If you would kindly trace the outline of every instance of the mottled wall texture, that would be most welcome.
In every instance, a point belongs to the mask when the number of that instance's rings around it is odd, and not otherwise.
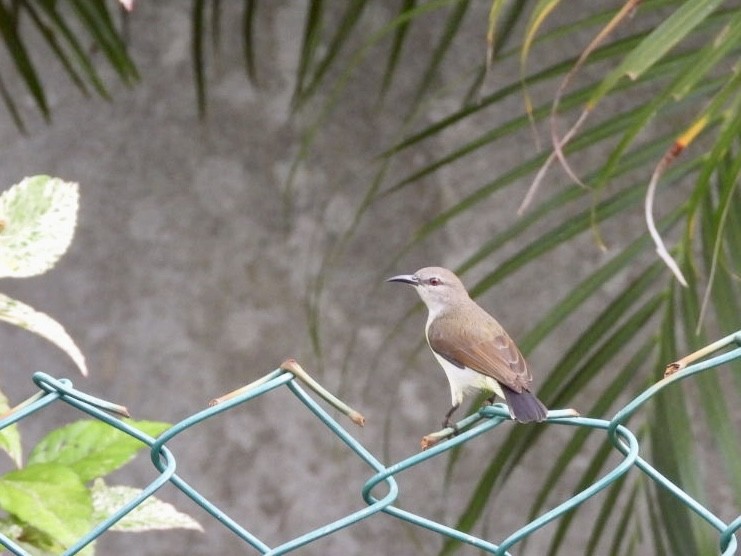
[[[58,349],[29,334],[3,325],[0,336],[3,387],[16,402],[33,391],[29,376],[37,370],[71,378],[83,390],[127,405],[136,418],[175,422],[205,407],[208,400],[273,370],[287,357],[295,357],[321,382],[367,416],[365,429],[349,429],[384,462],[392,463],[417,451],[420,437],[436,429],[450,401],[446,378],[426,350],[408,358],[422,340],[424,317],[420,311],[389,338],[393,326],[417,301],[411,291],[382,283],[384,277],[431,265],[456,266],[489,236],[512,225],[527,184],[490,200],[389,264],[423,222],[495,175],[502,161],[534,147],[528,131],[515,142],[482,151],[368,207],[347,243],[342,240],[380,165],[374,157],[398,135],[428,55],[433,27],[417,26],[404,57],[412,71],[399,73],[382,110],[374,109],[382,67],[371,58],[354,75],[287,189],[286,183],[306,129],[327,97],[324,90],[298,115],[290,110],[307,2],[282,0],[260,3],[256,24],[259,84],[254,87],[245,77],[239,33],[241,3],[224,2],[221,54],[208,57],[208,112],[199,120],[192,78],[189,3],[178,0],[138,1],[130,21],[131,53],[141,73],[141,83],[129,89],[109,75],[113,101],[82,97],[53,59],[39,61],[54,117],[49,126],[34,118],[31,100],[23,102],[32,119],[27,136],[17,132],[7,114],[1,112],[0,184],[5,188],[27,175],[49,174],[81,183],[79,226],[71,249],[54,270],[39,278],[3,282],[2,290],[61,320],[87,356],[91,376],[84,380]],[[238,521],[272,544],[363,507],[360,488],[372,472],[353,456],[288,393],[277,392],[191,430],[174,441],[179,473]],[[604,257],[587,237],[546,257],[543,273],[519,274],[479,299],[517,337],[527,332],[529,320],[554,303],[581,273]],[[479,475],[495,452],[501,435],[493,433],[465,447],[451,482],[445,488],[446,458],[439,458],[401,477],[400,506],[452,523],[469,497]],[[245,547],[181,494],[166,487],[160,495],[203,522],[206,533],[107,534],[98,544],[99,554],[244,554]],[[299,554],[432,554],[442,541],[436,536],[379,516],[304,549]],[[458,104],[461,91],[482,60],[488,2],[470,8],[460,36],[437,74],[434,97],[424,105],[415,126],[431,122]],[[570,432],[556,429],[512,477],[484,518],[487,534],[500,539],[524,521],[519,502],[534,491],[550,442],[561,442]],[[476,135],[507,114],[491,112],[491,121],[470,121],[396,159],[387,170],[387,184],[447,149],[445,142]],[[561,347],[581,331],[578,324],[543,343],[531,357],[535,377],[545,375]],[[76,414],[56,406],[22,425],[29,441]],[[114,482],[143,486],[155,476],[145,456],[116,474]],[[362,15],[369,26],[396,8],[396,2],[378,2]],[[463,277],[469,285],[492,268],[489,262]],[[517,66],[502,66],[484,87],[495,87],[497,79]],[[325,277],[318,300],[312,295],[322,269]],[[312,346],[309,330],[318,329],[321,351]],[[557,171],[548,188],[564,184]],[[510,109],[521,110],[521,98],[512,98]],[[539,539],[535,538],[528,553],[538,554]],[[433,14],[429,26],[445,20]],[[307,307],[319,306],[315,319]],[[613,243],[620,235],[608,228]]]

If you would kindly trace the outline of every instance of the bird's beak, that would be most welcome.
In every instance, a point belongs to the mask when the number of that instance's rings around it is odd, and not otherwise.
[[[400,282],[409,284],[415,286],[419,285],[419,279],[414,275],[397,275],[386,279],[386,282]]]

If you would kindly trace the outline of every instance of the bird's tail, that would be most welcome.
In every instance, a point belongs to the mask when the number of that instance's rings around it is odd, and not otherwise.
[[[548,410],[545,406],[535,395],[528,391],[524,390],[521,394],[503,385],[502,388],[512,418],[522,423],[535,422],[540,422],[546,419]]]

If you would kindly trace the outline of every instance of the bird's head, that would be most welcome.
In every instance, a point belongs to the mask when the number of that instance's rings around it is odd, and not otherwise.
[[[441,267],[425,267],[412,274],[408,275],[398,275],[387,279],[386,282],[400,282],[414,286],[417,292],[431,314],[438,314],[459,300],[468,298],[468,294],[462,282],[452,271]]]

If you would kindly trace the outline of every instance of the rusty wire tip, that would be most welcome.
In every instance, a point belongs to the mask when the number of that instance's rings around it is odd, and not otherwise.
[[[436,437],[435,433],[429,435],[424,436],[421,441],[420,444],[422,451],[424,451],[432,447],[447,437],[437,436]]]
[[[27,407],[33,403],[37,401],[47,394],[44,391],[38,392],[22,402],[13,407],[9,408],[4,412],[0,415],[0,419],[4,419]]]
[[[664,377],[666,377],[670,376],[681,370],[684,366],[684,365],[679,362],[674,362],[669,364],[665,367]]]
[[[361,427],[364,427],[365,423],[365,417],[359,413],[355,411],[352,411],[348,416],[355,424]]]
[[[421,441],[420,444],[423,451],[437,444],[442,441],[452,437],[456,435],[457,431],[454,427],[448,427],[424,436]]]
[[[280,369],[285,370],[291,372],[295,372],[296,370],[301,368],[296,359],[294,358],[287,358],[280,364]]]
[[[97,401],[90,402],[98,408],[113,414],[121,416],[125,418],[131,418],[131,414],[126,406],[121,405],[103,400],[97,400]]]
[[[346,415],[356,424],[360,426],[364,426],[365,420],[363,416],[333,394],[327,390],[318,382],[305,370],[301,366],[294,358],[288,358],[280,365],[280,369],[292,373],[309,388],[340,412]]]
[[[238,389],[233,391],[212,399],[208,403],[208,407],[213,407],[231,399],[235,397],[243,391],[244,387]]]
[[[246,392],[255,387],[255,383],[259,382],[263,379],[254,382],[231,391],[218,397],[211,399],[208,403],[208,407],[212,407],[230,400],[245,392]]]

